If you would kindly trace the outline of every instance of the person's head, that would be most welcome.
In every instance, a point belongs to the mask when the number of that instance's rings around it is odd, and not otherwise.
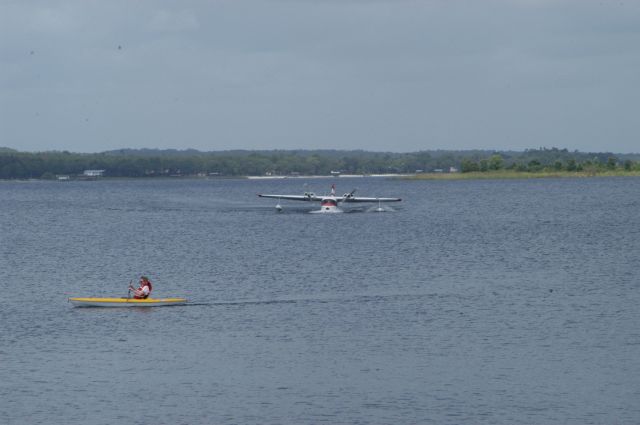
[[[147,285],[150,289],[151,287],[151,283],[147,277],[143,275],[143,276],[140,277],[140,282],[141,286]]]

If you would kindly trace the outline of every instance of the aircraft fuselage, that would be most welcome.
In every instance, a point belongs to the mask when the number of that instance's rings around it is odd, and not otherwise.
[[[336,199],[332,198],[324,198],[321,202],[321,206],[320,210],[315,210],[310,212],[315,213],[341,213],[344,211],[339,208],[338,207],[338,203]]]

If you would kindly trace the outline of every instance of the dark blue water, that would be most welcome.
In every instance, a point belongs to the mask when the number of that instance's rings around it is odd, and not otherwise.
[[[283,202],[285,213],[275,213],[276,200],[257,199],[257,192],[325,192],[332,180],[178,180],[0,183],[0,424],[208,424],[213,423],[358,424],[640,424],[640,279],[638,273],[640,246],[640,178],[503,181],[409,181],[343,178],[336,180],[340,194],[356,187],[361,196],[398,196],[404,199],[393,212],[373,213],[365,209],[342,215],[307,214],[309,204]],[[151,309],[74,308],[66,302],[68,296],[125,296],[128,282],[144,273],[152,278],[155,297],[186,296],[192,305]]]

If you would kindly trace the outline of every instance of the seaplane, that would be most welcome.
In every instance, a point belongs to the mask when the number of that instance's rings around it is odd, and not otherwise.
[[[345,211],[339,205],[345,203],[378,203],[378,208],[374,211],[385,211],[380,205],[383,202],[399,202],[402,198],[368,197],[360,197],[354,196],[356,189],[353,190],[340,196],[336,194],[335,184],[332,184],[330,194],[326,195],[317,195],[312,192],[305,192],[301,195],[258,194],[259,197],[266,198],[270,198],[279,199],[275,209],[280,212],[284,209],[280,204],[280,200],[304,201],[311,202],[320,202],[321,209],[309,211],[312,213],[341,213]]]

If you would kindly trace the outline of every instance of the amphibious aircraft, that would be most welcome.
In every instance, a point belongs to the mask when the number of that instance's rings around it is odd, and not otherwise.
[[[332,184],[330,195],[317,195],[312,192],[306,192],[302,195],[289,195],[267,194],[258,194],[259,197],[268,198],[272,198],[280,200],[307,201],[308,202],[320,202],[321,210],[314,210],[309,212],[316,213],[339,213],[344,212],[338,205],[342,203],[379,203],[378,207],[375,211],[383,211],[384,209],[380,207],[380,203],[385,202],[400,202],[401,198],[365,197],[354,197],[355,189],[341,196],[336,195],[335,184]],[[275,207],[279,212],[283,209],[279,202]]]

